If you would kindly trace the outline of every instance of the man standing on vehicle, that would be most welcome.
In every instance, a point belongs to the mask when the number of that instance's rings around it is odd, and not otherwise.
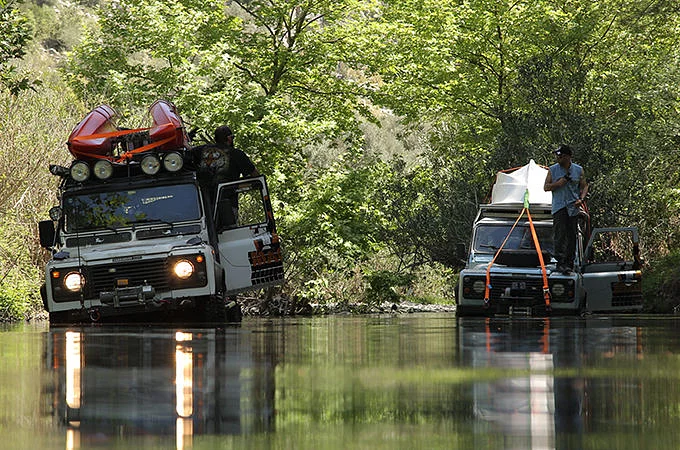
[[[572,273],[576,246],[577,224],[577,217],[581,206],[588,192],[588,185],[586,181],[583,168],[579,165],[572,162],[572,150],[568,145],[560,144],[554,152],[558,162],[550,167],[543,187],[545,191],[552,191],[552,211],[553,221],[554,251],[557,262],[557,270],[567,274]]]
[[[215,131],[215,144],[223,152],[227,159],[217,172],[218,183],[223,182],[236,181],[242,176],[246,177],[259,175],[259,173],[249,157],[241,150],[234,147],[233,142],[234,136],[229,126],[224,125],[219,127]]]
[[[199,168],[208,187],[210,205],[212,207],[217,196],[217,186],[221,183],[236,181],[242,177],[255,176],[260,174],[246,153],[234,147],[233,142],[234,134],[228,125],[222,125],[216,129],[214,135],[216,145],[206,145],[201,147],[201,158]],[[238,196],[234,195],[220,200],[231,203],[230,207],[225,206],[217,208],[220,215],[217,219],[221,226],[227,226],[236,223],[238,216]]]
[[[217,128],[214,133],[215,145],[204,145],[200,147],[201,151],[200,170],[211,174],[211,178],[210,182],[215,185],[225,182],[236,181],[242,176],[257,176],[259,173],[249,157],[241,150],[234,147],[233,142],[234,135],[231,130],[226,124]]]

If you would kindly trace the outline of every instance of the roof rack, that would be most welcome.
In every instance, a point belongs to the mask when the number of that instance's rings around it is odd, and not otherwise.
[[[509,203],[501,204],[495,203],[493,204],[484,204],[480,205],[477,220],[484,218],[501,218],[516,219],[524,207],[522,203]],[[539,220],[549,219],[552,218],[551,208],[552,208],[550,204],[531,204],[529,209],[531,214],[534,219]]]

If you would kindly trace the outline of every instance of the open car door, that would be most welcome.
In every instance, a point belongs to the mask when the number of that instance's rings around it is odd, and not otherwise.
[[[218,187],[214,218],[218,239],[218,246],[222,265],[224,269],[226,290],[228,295],[241,291],[262,288],[282,283],[284,274],[279,237],[276,232],[274,217],[264,175],[221,184]]]
[[[594,228],[585,251],[585,258],[582,270],[584,288],[587,294],[587,308],[593,312],[624,311],[638,311],[642,309],[641,266],[639,251],[639,238],[637,229],[633,227],[624,228]]]

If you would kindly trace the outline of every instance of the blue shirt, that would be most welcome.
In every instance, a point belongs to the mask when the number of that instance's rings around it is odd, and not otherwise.
[[[553,183],[563,177],[568,173],[572,178],[567,184],[552,191],[552,214],[554,214],[566,206],[570,217],[578,214],[579,210],[574,204],[580,197],[580,180],[583,174],[583,168],[572,162],[568,170],[565,170],[562,166],[557,163],[549,167]]]

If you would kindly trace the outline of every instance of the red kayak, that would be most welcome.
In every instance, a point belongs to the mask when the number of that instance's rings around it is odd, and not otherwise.
[[[88,136],[114,132],[117,130],[115,121],[118,117],[117,112],[107,105],[101,105],[90,112],[86,116],[73,130],[68,138],[67,145],[72,155],[78,159],[85,159],[111,155],[115,141],[110,137],[101,137],[85,138]]]
[[[151,105],[149,112],[152,119],[152,124],[150,128],[143,128],[118,130],[114,122],[118,115],[110,106],[102,105],[92,111],[74,128],[67,142],[70,151],[75,158],[83,160],[92,159],[108,159],[115,162],[123,162],[130,159],[132,155],[149,151],[168,151],[189,147],[188,141],[183,122],[172,103],[164,100],[158,100]],[[120,142],[128,149],[120,154],[114,154],[115,145]],[[130,141],[134,147],[129,148]]]
[[[174,105],[168,101],[162,100],[158,100],[150,106],[149,112],[153,120],[153,124],[149,132],[151,142],[155,142],[167,139],[173,138],[172,140],[159,146],[157,150],[171,150],[184,147],[188,147],[188,139],[183,122]]]

